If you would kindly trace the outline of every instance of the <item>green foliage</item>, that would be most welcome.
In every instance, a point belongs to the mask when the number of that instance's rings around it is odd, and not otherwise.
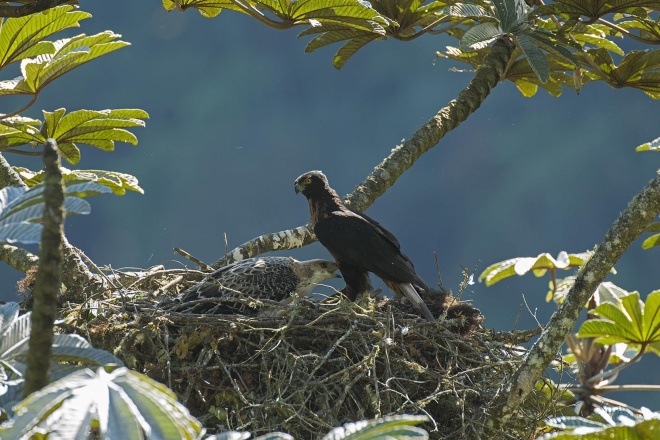
[[[56,48],[53,42],[43,40],[50,35],[71,27],[79,27],[79,21],[91,17],[91,14],[76,10],[71,6],[62,6],[51,9],[46,13],[33,14],[18,18],[10,18],[4,21],[0,29],[0,70],[9,64],[25,59],[55,53]]]
[[[398,440],[429,439],[428,433],[424,429],[413,426],[429,420],[426,416],[400,415],[396,416],[390,416],[372,420],[365,420],[346,424],[333,429],[320,440],[374,440],[385,439]],[[246,432],[229,431],[209,437],[205,440],[242,440],[250,438],[250,434]],[[276,432],[256,437],[255,440],[293,440],[293,437],[288,434]]]
[[[544,253],[540,254],[536,257],[525,257],[515,258],[496,263],[490,266],[483,271],[479,277],[479,281],[485,281],[486,286],[490,286],[501,280],[515,275],[522,276],[532,271],[535,276],[540,277],[544,275],[549,270],[553,272],[557,270],[565,270],[581,266],[587,262],[593,253],[587,252],[572,254],[563,251],[558,254],[556,259],[552,257],[549,253]]]
[[[60,167],[65,182],[71,180],[93,182],[106,187],[112,191],[115,195],[123,195],[129,190],[143,194],[144,192],[140,186],[136,177],[129,174],[111,171],[99,170],[70,170],[64,167]],[[35,172],[22,167],[14,167],[14,169],[23,180],[25,184],[31,187],[43,181],[44,175],[44,171]]]
[[[334,57],[335,68],[341,68],[351,56],[367,43],[379,39],[384,39],[386,32],[383,27],[391,23],[366,1],[356,0],[282,0],[250,1],[183,0],[178,3],[171,0],[163,0],[163,7],[169,11],[177,8],[177,3],[181,11],[191,8],[197,9],[202,15],[209,18],[217,16],[224,9],[229,9],[249,15],[270,26],[279,29],[286,29],[296,26],[309,26],[299,36],[319,34],[310,41],[305,50],[309,52],[336,42],[345,42]]]
[[[84,34],[51,42],[42,40],[52,34],[70,27],[79,26],[79,21],[90,17],[90,14],[73,10],[72,5],[54,8],[45,13],[34,14],[24,17],[7,19],[2,25],[0,32],[0,70],[12,63],[21,61],[21,77],[10,80],[0,81],[0,95],[31,94],[37,96],[44,87],[57,78],[89,61],[130,44],[117,39],[121,36],[108,31],[90,36]]]
[[[644,439],[655,439],[660,429],[660,414],[643,408],[639,415],[625,408],[617,408],[608,407],[598,411],[596,416],[589,418],[574,416],[564,416],[551,419],[546,422],[549,426],[559,431],[544,435],[543,439],[571,440],[586,439],[614,439],[621,440]]]
[[[48,137],[56,140],[62,156],[69,162],[74,164],[80,161],[80,152],[76,143],[84,143],[106,151],[113,151],[114,143],[118,141],[136,145],[138,141],[136,137],[125,128],[138,127],[144,127],[145,123],[142,119],[148,118],[148,114],[142,110],[134,109],[121,109],[94,111],[88,110],[79,110],[68,113],[62,108],[51,112],[44,111],[44,123],[40,130],[36,128],[41,125],[41,121],[23,117],[13,117],[0,121],[0,150],[9,150],[26,144],[37,145],[43,144]]]
[[[660,356],[660,291],[655,291],[649,294],[645,302],[641,300],[638,292],[633,292],[629,295],[602,303],[594,309],[590,310],[590,314],[598,317],[598,319],[590,319],[583,323],[578,333],[578,337],[585,338],[595,338],[596,342],[606,345],[611,345],[619,343],[624,343],[640,351],[647,350]]]
[[[372,41],[392,38],[408,41],[428,33],[445,33],[459,40],[459,48],[449,46],[441,56],[479,67],[489,51],[487,44],[497,38],[513,38],[517,47],[506,71],[506,79],[514,82],[523,96],[532,97],[541,87],[553,96],[560,96],[564,87],[571,87],[579,92],[583,85],[591,81],[602,80],[614,87],[631,87],[639,89],[655,99],[660,99],[660,68],[658,50],[634,50],[626,53],[612,40],[625,38],[641,44],[656,45],[660,43],[660,26],[656,12],[658,2],[641,0],[583,2],[572,0],[559,1],[548,5],[528,7],[524,0],[467,1],[463,3],[451,1],[397,0],[302,0],[298,1],[216,0],[162,0],[166,10],[195,8],[205,17],[216,17],[224,8],[246,14],[273,28],[286,29],[296,26],[308,27],[299,36],[315,35],[306,48],[306,53],[337,42],[345,43],[334,56],[334,66],[339,69],[361,48]],[[624,57],[617,65],[611,54]]]
[[[121,367],[107,367],[95,370],[85,369],[74,372],[36,392],[14,406],[15,417],[0,426],[0,436],[4,439],[29,438],[39,432],[46,432],[59,438],[87,438],[89,432],[99,431],[100,438],[133,439],[151,438],[172,439],[198,439],[203,436],[204,428],[176,398],[175,394],[163,385],[140,373]]]
[[[656,151],[654,152],[660,151],[660,137],[650,141],[638,146],[635,151],[637,152],[648,151]]]
[[[34,104],[42,90],[55,79],[92,60],[129,45],[129,43],[119,40],[120,35],[107,31],[90,36],[83,34],[54,41],[45,40],[48,36],[68,28],[79,26],[79,22],[91,16],[87,13],[75,10],[69,5],[52,8],[45,12],[18,18],[11,18],[0,22],[0,71],[12,63],[20,62],[21,77],[0,81],[0,96],[15,95],[32,95],[31,100],[22,108],[11,113],[0,116],[0,151],[37,155],[37,152],[18,149],[26,145],[34,147],[43,144],[48,137],[57,141],[62,156],[70,163],[78,163],[81,157],[77,144],[88,144],[106,151],[112,151],[116,141],[137,144],[137,138],[127,128],[143,127],[148,114],[142,110],[132,109],[103,110],[99,111],[79,110],[68,113],[63,108],[52,112],[44,111],[44,121],[17,115]]]
[[[31,328],[31,314],[27,313],[19,316],[18,303],[8,303],[0,306],[0,407],[6,407],[19,399],[22,394],[24,382],[23,377],[27,367],[25,363],[27,356],[29,339]],[[55,334],[53,343],[51,365],[49,370],[52,380],[60,378],[87,365],[93,365],[114,364],[123,365],[119,359],[107,352],[95,348],[80,336],[68,334]],[[3,435],[2,438],[10,438]]]
[[[0,242],[14,243],[35,244],[40,242],[42,227],[40,223],[43,219],[44,207],[43,193],[45,184],[39,183],[28,189],[21,187],[7,187],[0,189]],[[67,215],[78,214],[88,214],[91,209],[90,204],[81,198],[113,191],[107,186],[91,181],[70,179],[65,182],[65,193],[64,208]]]
[[[385,438],[400,439],[428,439],[428,433],[423,429],[413,426],[428,420],[427,416],[418,416],[402,415],[400,416],[391,416],[373,420],[368,420],[345,424],[341,427],[335,428],[322,438],[322,440],[376,440]]]

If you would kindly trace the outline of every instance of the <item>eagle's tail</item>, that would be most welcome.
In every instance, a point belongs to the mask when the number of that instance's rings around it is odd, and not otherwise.
[[[403,295],[410,300],[415,307],[421,314],[422,316],[430,322],[434,322],[437,320],[435,318],[416,290],[411,283],[391,283],[390,288],[395,294]]]

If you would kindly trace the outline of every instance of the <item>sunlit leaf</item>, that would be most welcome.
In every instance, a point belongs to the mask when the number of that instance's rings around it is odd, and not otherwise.
[[[82,34],[66,39],[58,40],[53,43],[56,49],[54,53],[40,55],[36,57],[24,59],[21,63],[21,70],[25,87],[34,93],[39,91],[48,84],[59,77],[76,68],[94,59],[131,44],[117,39],[121,36],[110,31],[106,31],[98,34],[89,36]]]
[[[89,13],[78,10],[69,5],[65,5],[49,9],[47,13],[40,13],[32,14],[22,17],[5,19],[0,28],[0,67],[27,58],[35,57],[39,55],[55,53],[55,45],[51,42],[42,40],[50,35],[65,29],[79,26],[79,21],[91,17]]]
[[[588,320],[579,329],[578,336],[583,338],[592,337],[598,342],[607,345],[622,343],[646,346],[648,350],[660,355],[660,291],[653,291],[647,298],[645,303],[641,301],[639,293],[635,292],[623,297],[617,302],[605,302],[589,312],[599,318]]]
[[[111,171],[101,170],[70,170],[64,167],[60,167],[67,189],[67,193],[81,197],[86,197],[90,195],[96,195],[87,192],[74,194],[69,186],[69,181],[82,182],[91,182],[109,188],[115,195],[124,195],[127,190],[137,192],[143,194],[143,190],[139,185],[138,179],[134,176],[129,174]],[[33,186],[44,180],[44,171],[34,172],[25,168],[15,167],[15,169],[28,186]]]
[[[241,8],[237,6],[230,0],[223,1],[221,0],[181,0],[177,1],[171,0],[162,0],[163,7],[168,11],[172,11],[178,7],[183,11],[190,8],[198,9],[199,14],[206,18],[212,18],[218,15],[224,9],[234,10],[240,12],[244,12]]]
[[[619,440],[654,439],[660,430],[660,413],[655,413],[643,408],[639,416],[623,408],[608,408],[609,415],[598,408],[600,420],[591,419],[575,416],[565,416],[549,419],[546,423],[557,431],[544,435],[542,439],[565,440],[601,440],[612,439]]]
[[[647,151],[660,151],[660,136],[652,141],[643,144],[638,146],[635,150],[636,152]]]
[[[548,253],[539,254],[537,257],[521,257],[503,261],[492,265],[485,269],[479,277],[479,281],[483,281],[489,286],[505,278],[516,275],[520,276],[532,271],[536,277],[543,276],[547,270],[565,270],[571,268],[578,267],[584,263],[586,253],[570,254],[563,251],[558,254],[556,259]]]
[[[22,438],[35,429],[39,429],[62,438],[85,438],[92,428],[98,429],[101,438],[134,439],[145,438],[145,432],[151,438],[200,439],[204,433],[203,427],[176,398],[172,391],[144,375],[124,368],[107,368],[94,371],[87,369],[77,371],[33,393],[14,407],[16,415],[0,427],[0,437],[5,438]]]
[[[399,415],[401,416],[389,416],[374,420],[366,420],[352,423],[348,423],[340,427],[335,428],[323,437],[322,440],[365,440],[392,439],[396,438],[401,439],[428,439],[428,434],[424,429],[413,426],[428,420],[426,416]]]
[[[41,135],[38,127],[41,127],[41,121],[25,117],[16,116],[0,120],[0,150],[27,144],[43,144],[45,140]]]

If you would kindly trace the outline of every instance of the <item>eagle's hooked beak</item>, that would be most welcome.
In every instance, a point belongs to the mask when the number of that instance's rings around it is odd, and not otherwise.
[[[300,182],[297,179],[294,183],[294,189],[296,194],[299,194],[302,190],[299,185]]]

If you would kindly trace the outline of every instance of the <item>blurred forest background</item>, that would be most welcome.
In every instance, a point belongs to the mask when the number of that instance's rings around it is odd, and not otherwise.
[[[311,168],[324,171],[339,194],[349,194],[401,139],[409,136],[466,86],[473,73],[449,71],[466,66],[434,56],[447,45],[458,45],[457,40],[429,35],[408,43],[390,40],[365,46],[338,72],[332,65],[333,46],[308,55],[303,52],[307,39],[295,39],[300,29],[274,31],[243,15],[226,11],[211,21],[193,11],[165,13],[160,1],[119,0],[108,2],[81,1],[82,9],[94,15],[79,28],[55,37],[112,30],[133,45],[89,64],[49,85],[25,116],[41,117],[41,109],[142,108],[151,114],[146,129],[133,130],[140,140],[138,148],[121,143],[112,154],[84,146],[78,168],[115,170],[136,175],[146,193],[93,198],[91,216],[67,218],[66,232],[70,242],[84,251],[96,264],[118,268],[189,264],[171,252],[176,245],[210,264],[225,253],[224,233],[230,249],[256,236],[305,224],[310,220],[305,199],[293,193],[293,180]],[[480,109],[430,151],[367,211],[398,237],[420,274],[431,286],[437,281],[436,252],[444,286],[457,291],[463,266],[476,276],[491,263],[514,257],[592,249],[628,202],[655,174],[660,162],[654,153],[634,153],[635,146],[660,136],[660,105],[636,89],[615,90],[602,83],[587,84],[579,96],[571,89],[554,99],[541,90],[531,99],[523,98],[511,82],[500,84]],[[470,300],[486,315],[485,325],[496,330],[536,327],[533,312],[544,324],[556,307],[545,303],[548,278],[511,278],[488,288],[480,284],[469,285],[461,299]],[[651,290],[660,288],[660,250],[641,251],[638,241],[616,266],[618,274],[609,279],[627,290],[640,290],[643,299]],[[2,300],[15,300],[20,273],[2,265]],[[282,253],[300,259],[331,257],[319,243],[301,249]],[[654,355],[624,372],[624,379],[660,368],[660,361]],[[648,393],[634,395],[636,406],[660,407],[660,395]],[[8,162],[37,169],[40,158],[7,155]]]

